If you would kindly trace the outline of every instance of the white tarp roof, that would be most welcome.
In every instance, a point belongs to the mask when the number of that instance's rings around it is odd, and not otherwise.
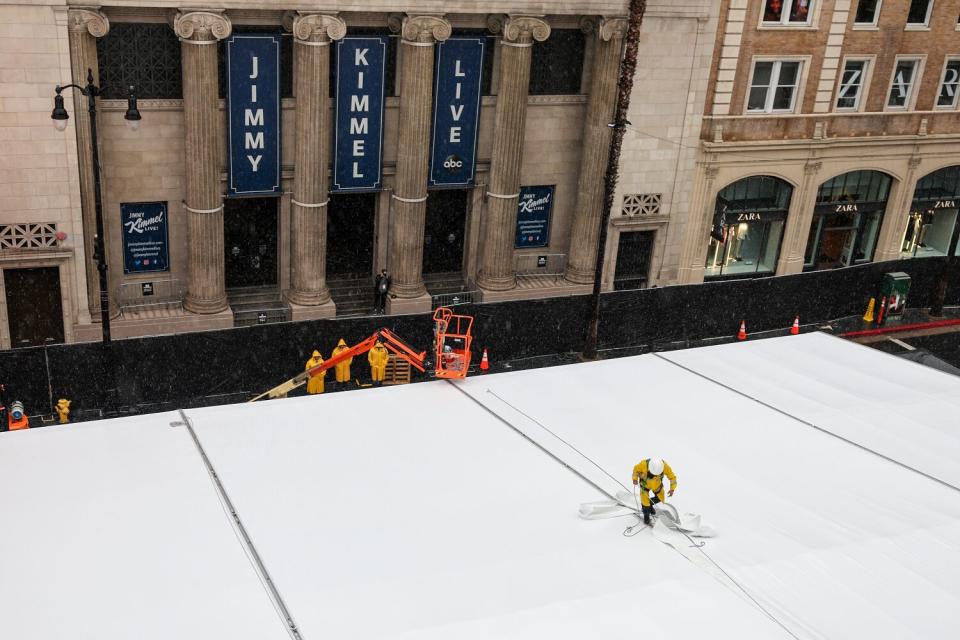
[[[958,474],[959,461],[944,460],[960,380],[826,336],[803,336],[474,378],[455,386],[445,382],[189,411],[194,427],[303,638],[615,638],[660,633],[676,638],[952,638],[960,624],[960,491],[907,468],[866,449],[881,450],[891,430],[914,441],[907,465],[948,480]],[[283,625],[239,544],[186,429],[168,427],[175,414],[161,415],[0,435],[0,514],[16,526],[0,526],[0,633],[19,638],[284,637]],[[629,485],[632,464],[649,455],[666,457],[679,475],[678,508],[699,513],[720,532],[701,550],[663,545],[645,531],[630,539],[620,534],[635,518],[580,521],[576,507]],[[858,416],[859,388],[884,389],[878,400],[901,397],[904,414],[936,429],[898,425],[879,411],[877,429],[857,428],[857,447],[822,430],[842,429]],[[781,411],[734,392],[737,358],[749,358],[760,381],[744,391]],[[796,394],[810,377],[817,383],[818,413],[794,418],[809,403]],[[860,385],[849,385],[852,370],[865,377]]]

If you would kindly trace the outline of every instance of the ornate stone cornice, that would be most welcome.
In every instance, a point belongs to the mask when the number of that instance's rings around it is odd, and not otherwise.
[[[87,32],[95,38],[100,38],[105,36],[109,32],[110,24],[108,18],[100,11],[100,7],[79,7],[75,8],[70,8],[68,12],[68,27],[71,32]]]
[[[622,17],[603,17],[599,23],[599,30],[598,35],[601,40],[606,41],[610,41],[613,39],[624,39],[628,28],[628,22],[626,18]]]
[[[330,40],[339,40],[346,36],[347,26],[343,19],[336,15],[298,11],[293,18],[290,30],[296,40],[307,42],[326,42]]]
[[[540,17],[532,16],[519,16],[511,15],[506,17],[500,16],[491,16],[488,20],[488,27],[495,33],[499,31],[502,35],[502,41],[509,43],[524,44],[530,44],[535,40],[539,42],[545,41],[551,33],[550,25]]]
[[[222,10],[210,10],[182,9],[175,14],[173,21],[173,28],[179,39],[194,42],[213,42],[227,38],[232,32],[232,23]]]
[[[450,37],[452,30],[450,22],[440,15],[408,15],[402,20],[401,35],[404,41],[415,43],[432,43],[436,41],[444,41]]]

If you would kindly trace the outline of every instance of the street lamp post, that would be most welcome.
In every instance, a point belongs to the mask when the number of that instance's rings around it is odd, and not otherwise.
[[[64,106],[63,90],[69,88],[77,89],[88,99],[94,182],[96,233],[94,240],[94,258],[96,260],[99,277],[100,299],[103,343],[107,344],[111,342],[108,281],[107,273],[108,269],[104,243],[104,230],[102,208],[101,183],[97,128],[96,97],[101,94],[101,89],[93,83],[92,69],[88,69],[85,87],[75,84],[55,87],[54,108],[51,115],[54,125],[58,131],[65,131],[69,115]],[[137,108],[137,98],[131,85],[128,100],[128,108],[124,117],[131,129],[139,130],[141,116]]]

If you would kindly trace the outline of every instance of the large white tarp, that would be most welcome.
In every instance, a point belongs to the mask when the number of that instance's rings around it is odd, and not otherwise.
[[[630,638],[651,634],[678,639],[727,638],[954,638],[960,625],[960,492],[923,474],[953,477],[960,462],[944,459],[956,390],[950,377],[883,354],[865,370],[855,360],[873,353],[831,338],[801,336],[690,351],[374,390],[188,411],[196,432],[304,640],[327,638]],[[0,636],[22,638],[284,638],[286,632],[221,506],[209,476],[185,428],[166,426],[177,416],[163,415],[0,435]],[[629,490],[632,465],[653,454],[667,459],[679,476],[680,489],[671,502],[682,512],[699,513],[719,534],[704,541],[642,530],[632,538],[621,535],[637,518],[578,519],[578,505]],[[866,388],[884,389],[877,401],[896,396],[912,419],[937,428],[894,426],[880,411],[871,425],[836,437]],[[712,382],[734,358],[748,358],[757,370],[756,400],[736,391],[733,379]],[[827,362],[811,396],[820,412],[796,419],[808,402],[795,394],[815,377],[807,357],[819,349]],[[877,455],[887,432],[915,435],[910,458]],[[848,386],[849,369],[868,378]]]
[[[443,381],[413,386],[189,412],[201,440],[305,638],[533,638],[636,637],[639,630],[681,638],[704,638],[718,625],[741,629],[744,637],[787,638],[777,626],[712,577],[649,536],[626,538],[621,532],[637,518],[585,522],[577,517],[578,503],[606,497]]]
[[[230,638],[240,640],[280,640],[289,638],[228,520],[194,444],[185,429],[168,426],[180,417],[168,413],[0,434],[0,638],[12,640],[151,640]]]

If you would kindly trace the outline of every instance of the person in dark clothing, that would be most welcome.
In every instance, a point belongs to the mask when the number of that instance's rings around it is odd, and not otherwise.
[[[386,269],[382,269],[380,273],[376,276],[375,283],[375,305],[374,314],[383,314],[385,311],[385,304],[391,281]]]

